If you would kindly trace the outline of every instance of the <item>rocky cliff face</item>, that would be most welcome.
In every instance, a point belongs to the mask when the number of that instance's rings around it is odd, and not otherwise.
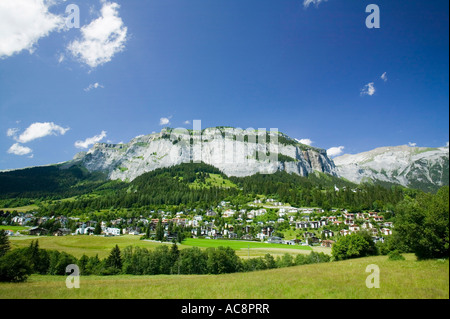
[[[315,148],[301,144],[285,135],[280,133],[267,133],[266,138],[257,139],[256,135],[242,130],[231,128],[210,128],[201,132],[165,130],[159,133],[137,137],[126,144],[97,144],[86,153],[77,154],[73,161],[80,162],[90,171],[101,171],[107,173],[110,179],[132,180],[144,173],[157,169],[192,162],[203,162],[219,168],[223,173],[229,176],[248,176],[258,173],[273,173],[277,171],[284,171],[304,176],[316,171],[336,175],[334,163],[328,157],[325,150]]]
[[[371,151],[353,155],[347,154],[334,159],[338,175],[356,183],[369,180],[380,181],[400,184],[404,186],[429,190],[435,189],[440,186],[449,184],[449,147],[435,148],[411,147],[405,145],[403,146],[378,148]]]

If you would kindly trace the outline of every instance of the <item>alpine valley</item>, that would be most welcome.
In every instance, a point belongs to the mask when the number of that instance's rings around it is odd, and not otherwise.
[[[58,164],[0,172],[0,196],[4,207],[28,204],[27,199],[45,198],[62,199],[77,196],[85,201],[85,206],[108,207],[128,207],[135,205],[182,205],[195,202],[201,202],[208,206],[225,199],[240,196],[252,197],[256,194],[273,195],[291,204],[333,206],[345,201],[352,204],[356,201],[364,202],[370,206],[379,198],[379,194],[367,197],[365,191],[357,192],[362,186],[389,189],[393,186],[419,189],[428,192],[436,192],[441,186],[449,184],[449,148],[424,148],[404,146],[378,148],[372,151],[354,155],[345,155],[332,159],[327,156],[326,150],[303,144],[283,133],[271,132],[253,136],[249,132],[227,127],[215,127],[198,132],[187,130],[181,132],[167,128],[158,133],[137,137],[125,144],[96,144],[87,152],[78,153],[72,160]],[[350,194],[341,198],[336,194],[340,190],[348,190]]]

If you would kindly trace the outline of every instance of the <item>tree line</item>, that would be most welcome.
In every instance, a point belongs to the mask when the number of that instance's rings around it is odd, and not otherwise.
[[[66,267],[71,264],[77,265],[80,270],[80,275],[98,275],[102,276],[123,274],[138,275],[155,275],[164,274],[168,275],[183,274],[211,274],[215,275],[228,273],[253,271],[324,262],[330,261],[330,256],[320,253],[313,252],[308,255],[299,255],[295,258],[288,254],[275,258],[268,253],[263,257],[253,258],[244,260],[237,256],[234,250],[229,247],[208,248],[204,250],[194,247],[180,250],[175,243],[170,248],[166,245],[161,245],[152,250],[140,247],[127,246],[122,250],[116,245],[111,251],[108,257],[102,260],[97,255],[89,257],[85,255],[78,259],[69,253],[52,250],[41,249],[37,240],[30,243],[29,247],[11,250],[8,240],[4,232],[0,230],[0,281],[15,282],[25,281],[30,274],[54,275],[66,275]]]

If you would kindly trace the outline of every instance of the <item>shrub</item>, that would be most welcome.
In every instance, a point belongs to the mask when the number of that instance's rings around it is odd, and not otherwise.
[[[372,246],[363,236],[357,233],[355,233],[340,238],[332,247],[332,254],[335,260],[342,260],[352,258],[363,257],[368,256],[375,253]]]
[[[401,253],[397,250],[393,250],[395,251],[391,251],[388,255],[389,256],[388,259],[391,260],[395,261],[396,260],[405,260],[405,259]]]
[[[32,265],[25,256],[23,249],[16,249],[6,254],[0,258],[0,281],[5,282],[24,282],[32,272]]]

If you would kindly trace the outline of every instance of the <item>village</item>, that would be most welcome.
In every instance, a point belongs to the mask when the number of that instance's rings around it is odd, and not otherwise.
[[[346,209],[342,210],[333,209],[326,211],[320,208],[296,208],[269,198],[258,198],[244,208],[238,210],[227,202],[223,201],[214,209],[203,211],[194,210],[187,212],[180,211],[175,213],[163,211],[151,211],[147,218],[141,215],[137,218],[121,218],[100,221],[92,220],[82,220],[78,217],[54,216],[50,217],[44,216],[39,217],[37,212],[19,213],[0,212],[0,221],[9,236],[78,236],[82,235],[115,236],[127,235],[142,236],[146,234],[155,234],[158,224],[162,225],[164,232],[164,241],[174,241],[179,238],[178,233],[183,231],[184,237],[201,238],[215,240],[225,239],[263,242],[277,244],[331,247],[339,237],[362,231],[368,231],[375,242],[384,242],[385,237],[392,234],[393,222],[386,220],[383,212],[362,212],[350,213]],[[6,226],[23,226],[24,228],[15,232]]]

